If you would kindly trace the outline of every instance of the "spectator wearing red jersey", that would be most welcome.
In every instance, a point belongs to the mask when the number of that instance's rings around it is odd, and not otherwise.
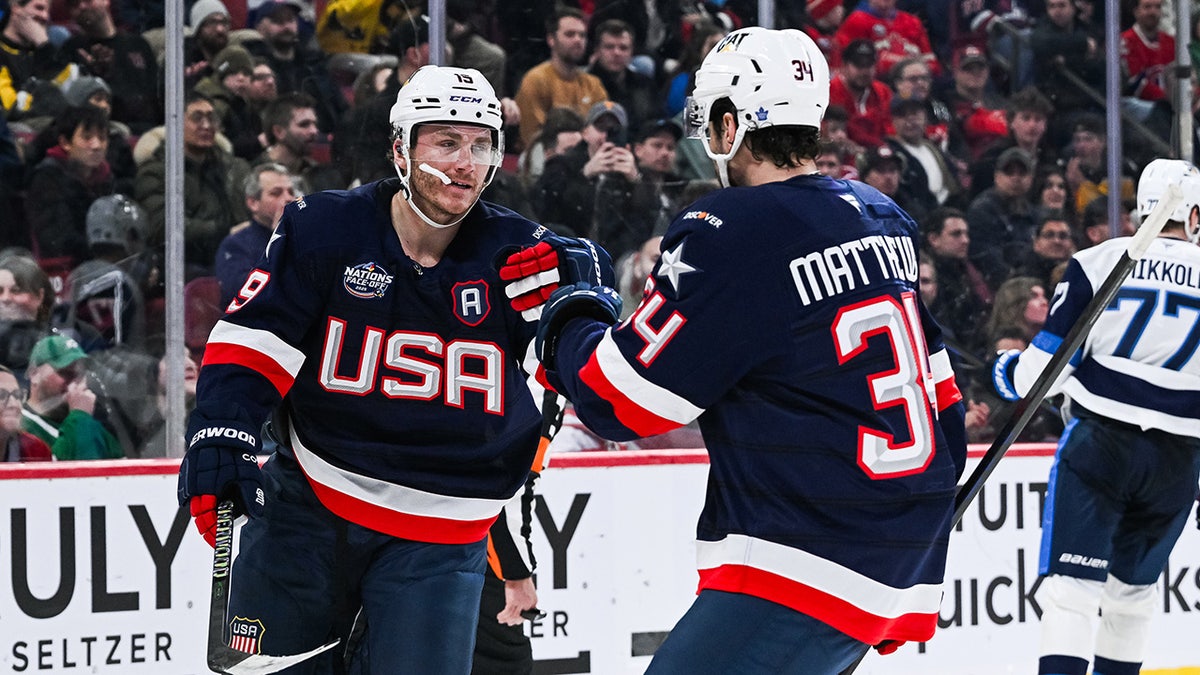
[[[856,40],[848,45],[841,53],[842,65],[830,84],[830,106],[840,106],[848,112],[847,132],[850,139],[859,145],[870,148],[882,145],[890,123],[890,103],[892,96],[891,89],[873,77],[876,70],[876,51],[873,43],[867,40]]]
[[[1121,34],[1123,69],[1128,78],[1125,85],[1125,107],[1144,121],[1152,106],[1138,101],[1151,103],[1166,98],[1167,68],[1175,59],[1175,38],[1159,30],[1159,24],[1162,18],[1162,0],[1136,0],[1133,11],[1135,24]]]
[[[953,59],[953,88],[946,93],[945,99],[950,107],[957,125],[954,133],[959,133],[966,144],[970,161],[976,161],[991,145],[1008,136],[1008,128],[1004,101],[988,89],[989,71],[989,62],[985,52],[972,45],[967,45],[956,52]]]
[[[924,59],[936,77],[941,74],[941,67],[932,51],[928,35],[921,21],[914,15],[896,8],[897,0],[862,0],[846,18],[837,32],[837,42],[844,48],[857,40],[867,40],[873,43],[878,53],[876,68],[879,80],[888,77],[893,67],[900,61],[908,57],[919,56]]]
[[[846,16],[844,4],[839,0],[807,0],[806,5],[808,17],[808,22],[803,28],[804,32],[808,34],[818,46],[828,62],[831,71],[841,66],[840,54],[842,47],[837,43],[836,33]]]

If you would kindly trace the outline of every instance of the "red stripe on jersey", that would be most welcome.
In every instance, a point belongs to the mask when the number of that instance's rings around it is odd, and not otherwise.
[[[935,392],[939,412],[944,410],[961,401],[963,397],[953,377],[949,377],[935,384]]]
[[[936,629],[937,611],[929,613],[910,613],[895,617],[881,617],[862,610],[843,599],[808,586],[792,579],[754,568],[740,565],[723,565],[718,567],[700,571],[699,590],[718,590],[745,594],[765,599],[786,606],[820,621],[856,639],[871,645],[878,644],[884,640],[913,641],[925,642],[932,638]]]
[[[684,426],[676,422],[659,416],[643,408],[623,393],[608,380],[599,364],[596,353],[593,352],[587,363],[579,372],[581,381],[612,406],[616,419],[640,437],[646,437],[663,433]]]
[[[294,378],[274,359],[258,351],[244,345],[215,342],[206,346],[201,367],[216,364],[230,364],[243,366],[258,373],[271,382],[281,397],[285,396],[294,382]]]
[[[483,520],[466,521],[417,515],[399,512],[356,498],[309,479],[309,483],[321,503],[332,512],[351,522],[385,534],[408,540],[441,544],[465,544],[477,542],[486,537],[491,526],[498,519],[498,514]]]

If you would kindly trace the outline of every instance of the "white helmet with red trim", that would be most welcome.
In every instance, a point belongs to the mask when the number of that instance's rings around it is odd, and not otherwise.
[[[717,164],[722,184],[728,186],[727,161],[736,153],[746,132],[776,126],[807,126],[819,128],[829,102],[829,67],[820,49],[808,35],[796,29],[774,30],[759,27],[748,27],[733,32],[724,37],[705,58],[695,77],[695,88],[684,112],[690,136],[705,140],[705,150]],[[725,154],[715,154],[707,142],[709,114],[713,103],[727,97],[736,109],[737,128],[731,150]]]

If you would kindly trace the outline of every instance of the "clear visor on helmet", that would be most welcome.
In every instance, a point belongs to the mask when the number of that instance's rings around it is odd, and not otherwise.
[[[693,97],[688,97],[685,102],[683,118],[684,126],[684,137],[705,140],[708,136],[708,121],[706,115],[707,111],[702,101]]]
[[[456,126],[436,124],[421,125],[417,141],[411,152],[413,159],[418,162],[441,163],[455,163],[468,156],[474,163],[493,167],[501,165],[503,158],[503,140],[495,130],[474,126]]]

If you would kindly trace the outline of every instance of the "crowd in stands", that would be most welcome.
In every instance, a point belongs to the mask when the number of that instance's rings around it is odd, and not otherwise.
[[[1103,4],[1088,0],[809,0],[776,3],[774,26],[800,28],[817,42],[830,64],[832,82],[818,165],[827,176],[859,179],[890,195],[923,226],[922,293],[945,330],[969,398],[972,438],[985,441],[1004,409],[976,380],[997,346],[1024,346],[1041,325],[1063,263],[1075,251],[1134,228],[1129,219],[1110,229],[1107,208]],[[161,3],[129,0],[13,0],[10,19],[0,34],[0,431],[6,460],[165,456],[180,451],[163,437],[162,378],[165,226],[164,33]],[[656,254],[655,244],[677,211],[718,183],[700,141],[683,138],[682,112],[700,61],[728,31],[759,22],[757,0],[448,0],[445,64],[479,69],[502,98],[507,143],[504,166],[484,195],[566,235],[594,237],[613,254],[631,308]],[[238,293],[286,203],[311,191],[350,187],[395,175],[388,159],[388,112],[403,81],[430,60],[429,20],[421,0],[238,0],[195,0],[185,5],[183,148],[187,345],[199,363],[207,331]],[[1122,109],[1143,135],[1126,134],[1120,197],[1131,211],[1135,177],[1170,135],[1175,38],[1200,55],[1198,33],[1173,37],[1161,0],[1124,0],[1121,19]],[[1055,438],[1062,424],[1049,412],[1029,428],[1022,440]],[[562,449],[601,449],[613,445],[583,432],[567,434]],[[695,444],[685,432],[675,443]]]

